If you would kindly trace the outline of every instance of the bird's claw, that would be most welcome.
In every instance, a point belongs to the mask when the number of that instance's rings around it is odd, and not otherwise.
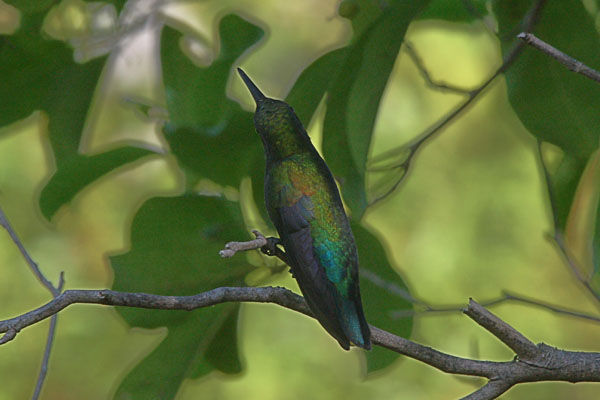
[[[267,244],[262,247],[261,250],[264,254],[271,256],[274,256],[276,253],[276,246],[280,244],[281,240],[278,238],[272,237],[268,237],[270,238],[266,238]]]

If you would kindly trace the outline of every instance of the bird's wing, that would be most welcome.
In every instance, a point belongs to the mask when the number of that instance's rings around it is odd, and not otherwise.
[[[337,339],[343,348],[348,349],[350,343],[341,321],[347,299],[348,289],[347,284],[348,280],[344,275],[349,272],[347,266],[332,264],[340,261],[335,246],[328,242],[326,229],[322,229],[322,223],[315,218],[316,211],[312,198],[315,194],[309,186],[305,186],[296,179],[289,179],[292,174],[288,170],[285,177],[279,177],[277,187],[272,193],[270,200],[271,216],[279,234],[294,275],[307,302],[319,321],[329,333]]]

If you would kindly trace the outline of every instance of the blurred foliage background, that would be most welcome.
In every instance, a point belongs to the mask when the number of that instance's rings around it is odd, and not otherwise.
[[[330,126],[320,96],[305,104],[295,80],[321,55],[357,42],[355,36],[365,28],[363,12],[379,14],[384,6],[375,1],[0,1],[0,204],[45,275],[55,283],[65,270],[66,288],[104,288],[190,295],[223,283],[281,285],[298,291],[294,279],[257,253],[219,261],[216,252],[226,241],[249,238],[248,228],[269,232],[260,201],[262,163],[259,137],[252,131],[250,97],[229,66],[241,65],[270,97],[285,98],[310,120],[303,121],[340,181],[366,251],[360,253],[364,268],[367,261],[399,274],[390,276],[412,296],[435,306],[465,304],[470,296],[480,302],[500,297],[505,291],[589,313],[598,313],[598,302],[576,279],[551,238],[556,214],[559,226],[594,240],[596,202],[592,211],[577,204],[576,188],[598,145],[596,90],[591,83],[527,48],[522,61],[535,63],[528,69],[517,63],[505,78],[501,75],[471,107],[421,147],[411,163],[411,170],[395,192],[364,210],[365,201],[387,189],[402,174],[366,172],[367,190],[346,189],[354,172],[335,170],[348,155],[332,153],[322,126]],[[220,306],[184,315],[141,312],[78,304],[61,312],[42,399],[170,398],[147,392],[158,380],[177,393],[176,399],[450,399],[466,395],[483,383],[480,380],[446,375],[414,360],[342,350],[316,322],[274,305],[244,304],[237,310]],[[406,36],[433,79],[472,90],[500,66],[507,49],[494,32],[503,21],[520,19],[533,2],[471,1],[483,15],[463,10],[463,2],[435,0],[410,24]],[[404,47],[393,59],[365,157],[370,160],[408,143],[464,99],[465,95],[432,88]],[[425,312],[402,298],[370,286],[364,298],[380,293],[384,305],[380,314],[367,311],[367,319],[385,319],[391,329],[444,352],[488,360],[509,360],[514,355],[501,343],[459,312]],[[492,310],[532,340],[571,350],[598,351],[599,324],[506,300]],[[42,356],[48,320],[26,329],[0,350],[0,400],[31,397]],[[0,234],[1,320],[23,313],[50,300],[6,234]],[[548,1],[548,17],[565,20],[540,27],[575,44],[572,55],[598,68],[596,1]],[[593,384],[533,383],[512,388],[503,399],[596,399],[600,388]],[[537,142],[542,139],[544,162],[555,178],[553,190],[558,200],[552,209]],[[173,251],[162,260],[149,241],[169,242],[176,250],[195,249],[188,255]],[[38,58],[21,63],[13,49],[41,49]],[[211,233],[208,214],[216,214],[227,226],[216,234]],[[566,74],[577,82],[559,90],[552,74]],[[224,335],[223,344],[211,336],[208,350],[198,342],[208,337],[207,326]],[[378,72],[367,47],[360,67]],[[192,200],[181,196],[187,190],[213,195]],[[186,265],[206,266],[211,272],[177,269]],[[587,268],[591,283],[595,278],[595,260]],[[600,184],[587,182],[592,199]]]

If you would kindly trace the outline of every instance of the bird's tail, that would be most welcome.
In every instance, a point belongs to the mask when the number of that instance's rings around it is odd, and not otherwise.
[[[364,314],[360,300],[358,303],[354,302],[349,299],[344,299],[342,304],[343,310],[343,328],[344,332],[352,344],[367,350],[371,350],[370,329],[364,315]]]

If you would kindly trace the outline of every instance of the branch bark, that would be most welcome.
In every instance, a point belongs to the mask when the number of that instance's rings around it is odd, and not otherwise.
[[[539,50],[553,58],[570,70],[574,72],[582,75],[597,82],[600,82],[600,72],[599,72],[592,68],[561,51],[537,37],[533,34],[528,32],[522,32],[516,36],[518,38],[527,44]]]
[[[34,274],[38,280],[52,295],[55,299],[61,292],[64,285],[64,272],[60,273],[58,286],[55,287],[45,276],[41,271],[36,263],[31,257],[11,225],[2,208],[0,206],[0,224],[7,232]],[[53,342],[56,330],[57,320],[57,315],[53,315],[51,321],[48,333],[43,357],[34,392],[32,396],[32,400],[37,400],[40,396],[47,372]],[[0,340],[0,345],[14,339],[18,331],[14,329],[10,329]]]
[[[372,340],[374,344],[423,362],[446,373],[484,377],[489,380],[487,384],[467,397],[469,399],[492,399],[519,383],[542,381],[600,382],[600,353],[575,352],[557,349],[543,344],[534,345],[516,330],[472,300],[465,313],[516,351],[518,356],[514,360],[505,362],[483,361],[457,357],[414,342],[378,328],[371,325]],[[169,310],[185,310],[190,311],[227,302],[245,302],[272,303],[312,317],[312,313],[301,296],[281,287],[223,287],[191,296],[164,296],[151,294],[120,292],[109,290],[67,290],[41,307],[19,316],[0,322],[0,333],[5,333],[0,342],[5,343],[14,338],[21,330],[56,314],[72,304],[95,304]]]

